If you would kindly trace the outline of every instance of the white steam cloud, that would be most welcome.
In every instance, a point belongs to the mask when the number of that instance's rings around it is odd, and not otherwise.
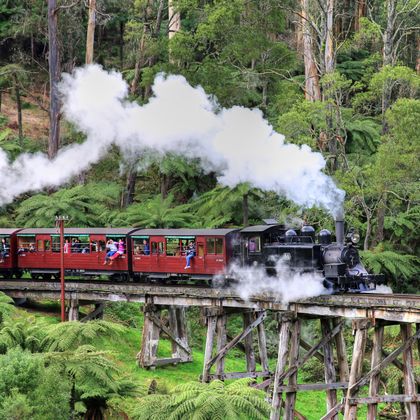
[[[5,152],[0,149],[0,172],[8,175],[0,190],[0,205],[10,202],[17,196],[23,193],[61,185],[103,157],[111,145],[115,144],[128,156],[152,149],[159,153],[173,152],[188,157],[200,158],[205,169],[215,170],[220,174],[219,181],[225,185],[234,186],[242,182],[248,182],[259,189],[276,191],[303,207],[318,206],[325,208],[333,215],[339,214],[344,198],[344,192],[338,189],[332,180],[322,172],[326,162],[320,153],[312,152],[308,146],[298,146],[286,143],[283,135],[275,132],[259,110],[235,106],[228,109],[220,108],[215,100],[204,92],[201,87],[192,88],[182,76],[157,76],[153,86],[153,96],[147,104],[142,106],[127,100],[128,88],[120,73],[104,71],[98,64],[76,69],[72,75],[64,74],[60,89],[63,97],[63,110],[65,118],[86,134],[87,140],[82,144],[76,144],[62,149],[54,160],[50,161],[42,154],[23,154],[11,163]]]
[[[268,276],[264,267],[256,266],[243,267],[235,264],[230,267],[225,274],[229,278],[237,279],[237,283],[233,285],[234,292],[238,294],[242,300],[249,301],[251,297],[263,294],[274,296],[281,302],[286,304],[295,300],[318,296],[329,292],[323,287],[323,276],[314,272],[306,272],[292,271],[285,258],[279,258],[275,265],[276,275]]]

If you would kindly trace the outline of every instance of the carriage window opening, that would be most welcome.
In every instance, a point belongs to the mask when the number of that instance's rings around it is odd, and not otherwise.
[[[52,240],[51,251],[54,252],[60,252],[60,237],[58,236],[52,236]]]
[[[216,254],[223,254],[223,239],[221,238],[217,238],[215,239],[216,249]]]
[[[152,242],[152,254],[163,254],[163,242]]]
[[[184,255],[186,247],[188,246],[188,241],[187,239],[175,238],[166,238],[166,255],[169,256],[179,256]]]
[[[44,241],[42,240],[37,240],[37,248],[36,246],[37,251],[41,252],[44,251]]]
[[[34,236],[32,237],[18,237],[18,252],[34,252],[35,250],[35,238]]]
[[[248,249],[249,253],[260,252],[261,252],[261,244],[259,235],[254,237],[250,237],[248,241]]]
[[[215,254],[215,243],[214,238],[207,238],[206,240],[207,250],[207,254]]]
[[[51,241],[49,240],[45,240],[44,243],[44,250],[46,251],[50,251],[51,249]]]
[[[94,252],[98,252],[98,245],[97,241],[92,241],[94,240],[90,241],[90,249],[92,253]]]
[[[150,255],[150,244],[148,239],[142,238],[137,238],[133,239],[133,251],[134,255]]]
[[[223,238],[207,238],[206,240],[207,250],[207,254],[212,254],[210,255],[219,254],[223,254]]]
[[[10,239],[6,237],[2,237],[3,238],[0,238],[1,242],[4,238],[5,243],[4,241],[3,245],[3,256],[9,256],[10,244]]]
[[[202,243],[198,243],[197,254],[198,257],[203,257],[204,255],[204,244]]]

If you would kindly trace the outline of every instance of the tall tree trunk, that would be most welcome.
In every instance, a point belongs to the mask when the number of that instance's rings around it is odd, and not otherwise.
[[[48,155],[50,159],[54,158],[58,151],[60,138],[60,104],[58,90],[58,85],[60,74],[60,66],[58,40],[57,17],[57,0],[48,0],[48,27],[49,49],[49,68],[50,90],[50,127],[48,151]]]
[[[420,36],[417,36],[417,42],[416,59],[416,69],[417,75],[420,75]]]
[[[144,63],[144,52],[145,48],[146,30],[146,25],[144,25],[142,35],[140,40],[139,47],[136,59],[134,76],[130,87],[130,93],[134,96],[137,91],[140,79],[141,71],[141,69]]]
[[[163,199],[166,199],[168,197],[170,184],[170,178],[167,174],[161,173],[161,195]]]
[[[382,200],[379,204],[377,208],[376,214],[377,216],[377,223],[374,240],[373,241],[372,246],[375,246],[384,240],[384,228],[385,214],[386,212],[387,198],[385,194]]]
[[[354,20],[354,29],[356,32],[360,30],[360,20],[361,18],[366,16],[367,14],[367,0],[356,0],[356,4]]]
[[[170,40],[178,31],[179,33],[181,23],[180,14],[178,11],[176,11],[173,5],[173,0],[168,0],[168,35]]]
[[[170,41],[180,29],[181,21],[180,13],[176,11],[173,5],[173,0],[168,0],[168,36]],[[173,59],[171,49],[169,45],[169,61],[171,64],[175,64]]]
[[[89,0],[89,6],[87,31],[86,44],[86,50],[85,63],[90,65],[93,61],[94,43],[94,39],[96,20],[96,0]]]
[[[22,109],[21,98],[18,79],[16,75],[16,74],[13,76],[14,80],[15,95],[17,108],[18,126],[19,138],[19,142],[22,147],[23,144],[23,132],[22,113]]]
[[[325,73],[327,74],[333,72],[335,67],[334,52],[333,30],[334,12],[334,0],[326,0],[326,22],[325,45],[324,59],[325,67]]]
[[[123,69],[124,63],[124,31],[125,25],[124,27],[124,22],[121,21],[119,27],[120,25],[120,30],[119,49],[120,67],[122,69]]]
[[[134,200],[135,189],[135,185],[137,177],[137,168],[135,164],[131,164],[127,172],[126,185],[125,189],[122,195],[121,204],[121,208],[125,208],[132,204]]]
[[[313,44],[313,37],[311,31],[311,26],[308,20],[308,0],[301,0],[302,12],[302,29],[305,73],[305,96],[307,100],[313,101],[317,101],[321,100],[321,94],[319,82],[319,77],[314,55]]]
[[[383,35],[383,41],[384,45],[383,50],[383,66],[395,64],[395,60],[396,56],[394,49],[394,36],[396,20],[396,4],[397,0],[387,0],[387,21],[386,28]]]
[[[245,227],[249,226],[249,208],[248,197],[249,199],[248,193],[247,193],[243,195],[243,201],[242,205],[243,209],[243,226]]]

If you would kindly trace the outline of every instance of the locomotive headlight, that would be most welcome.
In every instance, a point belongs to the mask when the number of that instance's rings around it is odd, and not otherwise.
[[[360,234],[357,232],[353,232],[355,233],[352,233],[350,238],[353,244],[357,244],[360,240]]]
[[[360,241],[360,234],[356,231],[353,230],[352,232],[351,230],[347,236],[351,243],[356,244]]]

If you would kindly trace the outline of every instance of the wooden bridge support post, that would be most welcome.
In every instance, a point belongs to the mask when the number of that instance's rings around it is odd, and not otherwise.
[[[212,358],[215,332],[216,332],[217,318],[216,314],[211,314],[207,313],[206,315],[207,331],[205,352],[204,357],[203,367],[202,382],[209,382],[210,378],[209,376],[211,367],[210,362]],[[205,312],[208,312],[207,308]]]
[[[286,364],[288,356],[289,346],[289,337],[292,318],[290,314],[286,315],[282,315],[280,321],[279,342],[277,364],[274,379],[273,392],[272,405],[270,417],[270,420],[278,420],[281,414],[282,396],[280,391],[279,393],[279,388],[281,384],[280,377],[286,370]]]
[[[180,359],[181,362],[188,362],[192,361],[192,354],[188,344],[188,339],[186,318],[185,309],[184,307],[175,306],[171,306],[168,308],[169,314],[169,323],[170,329],[174,337],[178,339],[181,344],[182,342],[183,346],[182,348],[176,341],[172,340],[172,359]]]
[[[259,354],[260,358],[261,370],[264,372],[269,372],[268,356],[267,351],[267,347],[265,330],[264,325],[265,324],[261,323],[257,326],[258,340]],[[264,379],[266,378],[268,377],[264,377]]]
[[[253,347],[253,335],[251,330],[248,335],[244,339],[244,344],[246,360],[247,372],[256,372],[256,364],[255,355]],[[243,325],[245,331],[249,327],[255,320],[255,314],[252,312],[243,312]]]
[[[382,352],[384,332],[384,325],[379,321],[377,321],[375,327],[373,342],[372,354],[371,361],[371,367],[372,369],[380,363],[382,359]],[[380,372],[376,373],[378,374],[372,375],[370,380],[369,391],[369,397],[375,397],[379,394]],[[377,416],[377,402],[372,404],[368,404],[367,420],[376,420]]]
[[[153,322],[152,317],[160,318],[160,310],[154,305],[149,303],[145,303],[143,311],[144,311],[144,320],[142,336],[142,340],[141,349],[137,356],[138,363],[142,368],[154,366],[157,358],[157,349],[159,341],[160,331],[159,327]]]
[[[336,383],[336,373],[334,363],[334,357],[333,348],[331,340],[329,340],[323,345],[324,351],[324,363],[325,383],[327,384]],[[337,405],[337,399],[336,390],[331,389],[326,391],[327,401],[327,412]],[[331,321],[327,318],[321,318],[321,329],[323,337],[330,335],[332,330],[331,327]],[[338,419],[338,415],[330,417],[333,419]]]
[[[349,367],[347,359],[346,345],[344,336],[343,329],[340,330],[335,337],[335,341],[337,357],[340,382],[347,383],[349,380]],[[340,321],[340,318],[333,318],[332,321],[333,328],[337,327]],[[344,395],[345,397],[345,392]]]
[[[412,397],[416,397],[416,385],[414,377],[413,368],[413,346],[410,346],[403,351],[403,359],[404,369],[403,373],[404,377],[404,385],[405,395]],[[408,420],[418,420],[417,402],[410,402],[405,405],[406,416]],[[401,324],[401,335],[403,344],[411,337],[412,333],[412,324]]]
[[[79,319],[79,303],[78,299],[74,298],[71,298],[69,301],[70,305],[68,309],[68,321],[78,321]]]
[[[353,385],[355,385],[361,375],[367,336],[367,330],[369,321],[365,319],[361,319],[353,321],[353,328],[355,331],[355,337],[353,349],[353,354],[349,380],[348,389],[344,411],[344,420],[355,420],[357,415],[357,404],[350,406],[349,399],[354,396],[357,391],[351,389]]]
[[[299,359],[299,348],[301,328],[301,323],[300,319],[296,318],[291,324],[291,340],[290,344],[289,365],[289,369],[296,367]],[[296,390],[290,392],[286,392],[284,420],[294,420],[295,416]],[[297,385],[297,378],[298,370],[296,369],[293,374],[291,374],[288,381],[288,385],[292,387]]]
[[[222,314],[217,317],[216,325],[217,333],[217,353],[221,352],[222,349],[226,346],[227,342],[227,314]],[[216,363],[216,375],[223,375],[225,372],[225,357],[221,357]]]

